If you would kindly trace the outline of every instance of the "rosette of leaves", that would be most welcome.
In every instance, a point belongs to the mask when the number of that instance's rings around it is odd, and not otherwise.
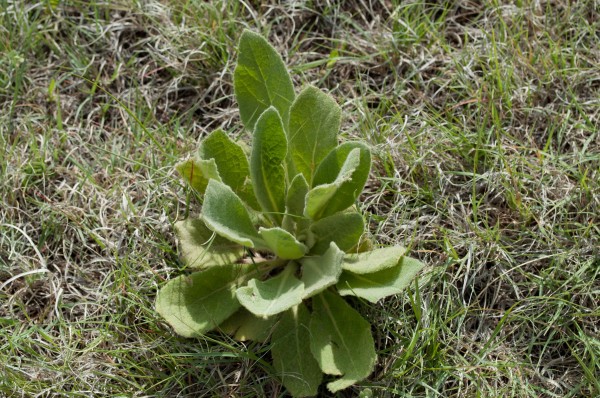
[[[342,110],[330,96],[309,85],[297,94],[281,57],[262,36],[245,30],[240,39],[238,60],[234,75],[235,93],[244,127],[252,133],[251,150],[247,150],[219,129],[202,140],[195,156],[175,166],[180,175],[203,199],[200,217],[175,223],[182,256],[188,268],[197,271],[171,280],[158,292],[156,309],[179,335],[190,337],[199,336],[216,329],[230,334],[237,339],[270,342],[274,369],[290,393],[298,397],[315,395],[326,374],[328,381],[327,388],[334,393],[368,377],[374,367],[376,356],[370,324],[344,300],[342,296],[355,296],[373,303],[387,296],[397,294],[409,285],[424,264],[406,256],[403,247],[373,248],[362,239],[365,228],[363,217],[354,206],[369,176],[371,157],[369,148],[362,142],[337,143]],[[261,254],[262,261],[248,261],[248,256]]]

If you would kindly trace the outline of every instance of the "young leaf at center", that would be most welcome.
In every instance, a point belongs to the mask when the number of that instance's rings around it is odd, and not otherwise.
[[[350,182],[352,177],[360,163],[360,150],[356,148],[349,152],[345,160],[343,165],[334,181],[329,183],[318,185],[313,188],[308,192],[304,214],[314,220],[333,214],[338,211],[344,210],[331,205],[340,201],[340,195],[348,195],[341,190],[345,183]],[[353,203],[355,197],[350,197],[350,203],[347,207]],[[329,209],[335,207],[334,212]],[[348,200],[343,198],[345,204]]]
[[[350,178],[347,178],[337,185],[335,196],[330,199],[322,210],[322,214],[329,215],[347,208],[353,204],[363,189],[369,175],[371,163],[371,156],[370,151],[365,144],[358,142],[346,142],[337,147],[329,153],[319,166],[315,174],[312,187],[317,187],[321,185],[327,186],[339,181],[340,176],[347,168],[347,160],[353,152],[358,150],[360,154],[358,163],[351,172]]]
[[[288,260],[302,258],[308,250],[305,245],[297,240],[294,236],[282,228],[276,227],[272,228],[259,228],[259,234],[264,240],[266,244],[273,252],[279,258]]]
[[[305,200],[309,189],[308,184],[304,176],[300,173],[293,178],[288,188],[286,199],[286,213],[283,220],[282,225],[287,231],[294,232],[298,236],[310,225],[310,221],[304,216]]]

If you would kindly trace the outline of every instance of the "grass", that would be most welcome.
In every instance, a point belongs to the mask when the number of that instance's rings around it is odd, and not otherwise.
[[[329,91],[345,109],[344,138],[359,137],[371,144],[377,159],[361,204],[369,216],[370,231],[382,244],[401,243],[429,265],[416,284],[406,294],[369,306],[351,301],[373,323],[379,360],[375,373],[366,381],[337,396],[354,396],[368,387],[376,397],[591,397],[600,395],[600,127],[600,10],[596,1],[440,2],[359,1],[315,3],[158,1],[134,2],[67,1],[21,2],[0,0],[0,284],[0,397],[83,396],[279,396],[284,394],[269,364],[268,345],[237,343],[217,333],[193,340],[176,337],[152,308],[157,288],[181,271],[171,222],[198,211],[198,202],[172,171],[175,162],[195,149],[198,139],[219,126],[244,140],[231,90],[236,43],[243,26],[267,35],[292,67],[296,85],[311,83]]]

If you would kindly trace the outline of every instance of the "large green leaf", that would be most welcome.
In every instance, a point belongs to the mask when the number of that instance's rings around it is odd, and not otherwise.
[[[240,38],[239,47],[238,62],[234,72],[234,89],[239,108],[242,121],[248,130],[253,131],[256,122],[262,113],[272,105],[279,111],[286,127],[289,119],[289,109],[294,99],[295,95],[291,79],[279,54],[263,37],[246,29]]]
[[[243,256],[244,250],[241,246],[230,241],[216,234],[211,230],[207,228],[203,221],[198,219],[188,219],[183,221],[179,221],[174,224],[179,240],[182,256],[187,266],[191,268],[203,268],[213,266],[227,265],[234,263]]]
[[[398,265],[403,256],[406,252],[406,248],[399,246],[392,246],[390,247],[381,248],[356,254],[349,254],[345,256],[342,266],[344,270],[357,274],[363,274],[372,273]]]
[[[267,318],[260,318],[254,315],[244,308],[242,307],[225,321],[219,325],[219,329],[225,333],[233,335],[236,340],[241,341],[245,341],[249,340],[259,342],[263,342],[267,341],[275,324],[278,321],[279,317],[275,316]]]
[[[212,330],[237,310],[241,306],[235,296],[238,280],[242,274],[242,265],[229,265],[228,266],[208,268],[208,270],[180,276],[170,281],[158,292],[156,302],[156,310],[173,328],[177,334],[187,337],[195,337]]]
[[[310,314],[304,303],[296,307],[284,312],[272,335],[272,344],[271,351],[273,359],[273,364],[276,370],[280,374],[283,384],[294,397],[315,396],[322,379],[322,373],[310,350],[310,343],[311,337],[309,332]]]
[[[259,228],[259,234],[264,240],[269,249],[279,258],[288,260],[302,258],[307,251],[307,247],[288,232],[283,229],[278,227],[272,228]]]
[[[264,212],[280,224],[285,210],[285,189],[286,177],[284,163],[287,151],[287,141],[280,116],[275,108],[271,107],[264,112],[257,121],[252,147],[250,171],[256,197]]]
[[[333,98],[313,86],[308,86],[297,96],[290,110],[289,131],[290,153],[295,169],[303,174],[307,181],[311,182],[316,169],[325,156],[337,145],[337,134],[340,128],[341,110]]]
[[[360,154],[360,159],[358,164],[352,171],[350,177],[345,179],[336,190],[335,197],[328,201],[327,206],[323,210],[323,214],[328,215],[345,209],[353,204],[362,191],[368,178],[371,165],[371,156],[370,151],[367,146],[359,142],[347,142],[342,144],[329,153],[319,166],[315,174],[313,181],[313,187],[330,184],[338,181],[340,176],[346,168],[347,159],[353,151],[359,150]]]
[[[261,317],[269,317],[284,311],[301,303],[304,289],[304,284],[294,276],[297,267],[293,264],[290,264],[278,275],[263,282],[256,279],[250,280],[246,286],[241,287],[236,291],[236,295],[240,303],[247,309],[254,314]]]
[[[302,277],[301,279],[304,284],[304,291],[303,300],[316,294],[337,283],[342,271],[342,264],[344,253],[332,241],[329,248],[321,257],[310,256],[306,257],[300,261],[302,268]]]
[[[204,194],[208,183],[210,179],[215,179],[221,182],[216,163],[213,159],[207,160],[196,157],[193,157],[177,164],[175,167],[182,178],[194,189],[200,194]]]
[[[340,196],[346,196],[350,194],[346,190],[342,190],[346,183],[351,181],[353,175],[360,163],[360,149],[356,148],[349,152],[335,180],[329,183],[318,185],[311,189],[307,194],[304,214],[314,220],[317,220],[321,218],[332,214],[343,209],[338,209],[340,203],[345,203],[350,202],[346,208],[351,206],[355,198],[351,194],[348,198]],[[333,211],[329,210],[336,209]]]
[[[230,187],[220,182],[211,179],[207,186],[201,214],[204,221],[207,226],[218,234],[232,241],[248,247],[264,247],[265,245],[254,227],[248,211],[239,197],[232,191]]]
[[[224,131],[219,129],[213,132],[201,142],[198,152],[200,158],[208,160],[213,159],[216,164],[221,181],[230,187],[241,199],[254,208],[258,208],[256,199],[250,181],[249,163],[242,147],[228,137]]]
[[[391,268],[387,268],[377,272],[366,274],[357,274],[346,271],[343,272],[337,285],[337,288],[340,295],[352,295],[360,297],[374,303],[384,297],[400,293],[406,288],[424,266],[419,260],[404,256],[398,265]]]
[[[307,181],[302,174],[297,174],[292,180],[288,188],[286,198],[286,213],[284,217],[283,225],[287,230],[296,232],[297,234],[303,231],[307,228],[310,222],[304,215],[305,201],[309,189]]]
[[[361,214],[353,211],[349,211],[335,214],[317,221],[311,225],[307,242],[310,248],[310,253],[315,254],[322,254],[328,249],[331,242],[334,242],[338,248],[345,252],[353,248],[359,241],[361,236],[364,232],[364,222]]]
[[[342,299],[337,295],[328,291],[313,297],[313,312],[310,323],[311,345],[311,350],[324,373],[342,376],[326,386],[332,393],[345,388],[365,378],[372,372],[376,359],[376,354],[370,328],[370,324],[363,318]]]

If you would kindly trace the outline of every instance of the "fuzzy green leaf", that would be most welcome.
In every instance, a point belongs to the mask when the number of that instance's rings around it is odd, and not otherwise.
[[[175,167],[182,178],[194,189],[200,194],[204,194],[208,183],[211,178],[221,182],[217,166],[214,160],[209,160],[201,159],[197,157],[194,157],[177,164]]]
[[[333,214],[338,211],[342,210],[339,204],[350,202],[345,208],[349,207],[354,201],[355,197],[350,193],[342,189],[352,178],[352,176],[360,164],[360,149],[356,148],[349,152],[337,176],[333,182],[319,185],[314,187],[308,192],[304,214],[314,220]]]
[[[156,302],[156,310],[173,328],[176,333],[185,337],[195,337],[212,330],[237,310],[240,306],[235,294],[238,279],[242,274],[242,267],[238,265],[230,265],[210,268],[205,271],[197,272],[190,275],[183,275],[170,281],[158,292]]]
[[[312,186],[331,183],[337,178],[344,165],[349,154],[352,150],[359,149],[360,153],[360,162],[370,166],[370,151],[366,145],[360,142],[346,142],[341,144],[328,153],[327,155],[319,165],[315,173]],[[362,178],[366,180],[365,171],[361,170]],[[365,166],[361,164],[361,168]]]
[[[239,47],[238,62],[234,72],[234,86],[235,94],[239,107],[241,119],[247,129],[253,131],[257,120],[263,112],[271,106],[275,107],[280,114],[286,126],[289,118],[289,109],[294,99],[295,95],[291,79],[279,54],[261,35],[245,30],[240,38]]]
[[[323,159],[337,144],[337,134],[340,128],[341,110],[333,98],[313,86],[308,86],[297,96],[290,110],[289,131],[290,155],[297,172],[301,172],[307,181],[311,182],[317,167]]]
[[[311,225],[307,242],[310,248],[310,253],[315,254],[322,254],[328,249],[331,242],[334,242],[339,249],[345,252],[353,248],[359,241],[361,236],[364,232],[364,222],[362,217],[358,212],[351,211],[336,214],[319,220]]]
[[[345,388],[365,378],[372,372],[376,359],[376,354],[370,328],[370,324],[363,318],[342,299],[337,295],[326,290],[313,298],[313,312],[310,323],[311,345],[311,350],[324,373],[342,376],[326,386],[332,393]]]
[[[262,317],[269,317],[284,311],[301,303],[304,289],[304,284],[294,276],[296,269],[296,265],[290,264],[278,275],[264,282],[256,279],[250,280],[246,286],[241,287],[236,291],[236,295],[240,303],[251,312],[256,315]]]
[[[387,268],[377,272],[366,274],[357,274],[346,271],[343,272],[337,285],[338,293],[343,296],[348,295],[352,295],[360,297],[374,303],[384,297],[400,293],[408,286],[418,273],[425,265],[418,260],[404,256],[398,265],[391,268]]]
[[[300,233],[308,227],[309,221],[303,214],[305,206],[305,200],[309,189],[307,181],[302,174],[297,174],[292,180],[288,188],[286,199],[286,213],[284,217],[283,226],[288,230]]]
[[[310,350],[310,343],[311,337],[309,331],[310,315],[308,310],[304,304],[301,304],[283,313],[279,322],[272,335],[272,346],[271,350],[275,369],[281,375],[282,383],[294,397],[315,396],[322,379],[322,374],[317,363]]]
[[[286,209],[289,214],[296,216],[303,216],[305,205],[306,194],[308,193],[309,188],[308,184],[306,180],[302,174],[297,174],[292,180],[288,189],[286,200]]]
[[[307,247],[288,232],[278,227],[272,228],[259,228],[259,234],[264,240],[268,248],[279,258],[288,260],[302,258],[307,251]]]
[[[406,248],[399,246],[392,246],[390,247],[381,248],[356,254],[350,254],[345,256],[342,266],[344,270],[357,274],[363,274],[372,273],[398,265],[403,256],[406,252]]]
[[[302,268],[302,277],[301,279],[304,284],[304,291],[303,300],[316,294],[337,283],[342,271],[342,264],[344,253],[332,241],[329,248],[322,256],[314,257],[306,257],[300,261]]]
[[[210,180],[207,186],[201,215],[206,225],[218,234],[232,241],[248,247],[265,246],[254,227],[248,211],[239,197],[233,192],[229,186],[215,180]]]
[[[221,181],[227,185],[244,201],[253,208],[258,208],[257,202],[250,181],[249,163],[242,147],[228,137],[224,131],[219,129],[213,132],[201,142],[198,152],[200,158],[208,160],[213,159],[216,164]]]
[[[331,184],[338,180],[341,173],[345,170],[348,157],[353,152],[358,150],[360,154],[360,159],[358,164],[352,171],[350,178],[346,178],[337,189],[335,197],[330,200],[322,211],[326,216],[345,209],[352,205],[361,193],[364,187],[369,175],[371,164],[371,156],[370,151],[367,146],[359,142],[347,142],[342,144],[329,153],[319,166],[315,174],[312,187],[323,185]]]
[[[285,187],[286,177],[284,163],[287,151],[287,141],[280,116],[275,108],[271,107],[264,112],[257,121],[254,136],[251,156],[250,171],[256,197],[264,212],[280,223],[285,209]]]
[[[261,318],[257,317],[244,308],[242,307],[225,321],[219,325],[219,329],[225,333],[232,335],[238,341],[247,341],[266,342],[270,335],[271,331],[280,317],[276,316],[265,318]]]
[[[203,221],[198,219],[188,219],[183,221],[179,221],[174,224],[175,229],[179,239],[179,243],[183,258],[188,267],[193,268],[205,268],[205,267],[226,265],[234,263],[244,255],[244,248],[216,234],[211,230],[207,228]]]

